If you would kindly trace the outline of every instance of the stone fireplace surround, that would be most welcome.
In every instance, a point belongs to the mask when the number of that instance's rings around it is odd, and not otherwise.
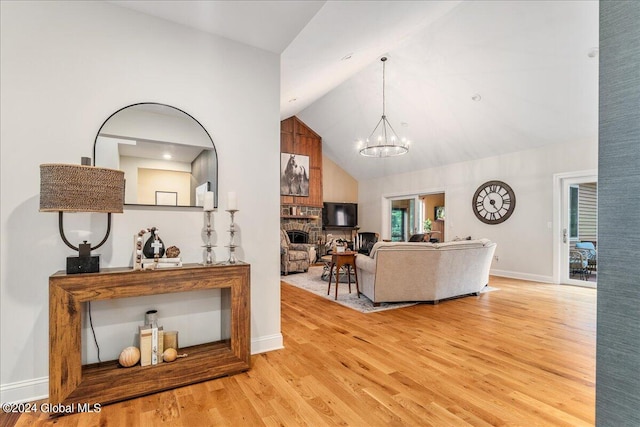
[[[301,230],[286,230],[287,234],[289,235],[289,239],[291,243],[309,243],[309,233],[305,231]]]
[[[290,210],[290,206],[284,205],[281,209],[281,228],[287,231],[296,230],[305,232],[309,234],[309,244],[317,244],[323,240],[322,225],[322,208],[301,206],[298,207],[300,213],[299,218],[289,215]]]
[[[352,233],[358,229],[330,228],[323,230],[322,223],[322,208],[286,204],[288,205],[281,205],[281,228],[286,231],[301,231],[309,234],[308,244],[313,245],[316,250],[318,258],[325,254],[326,250],[324,245],[327,237],[330,233],[334,238],[339,238],[349,240],[353,238]],[[291,215],[291,206],[295,206],[298,213],[297,215]],[[314,254],[309,254],[312,258]]]
[[[283,205],[281,208],[281,228],[286,231],[301,231],[309,234],[308,244],[310,245],[310,258],[312,263],[315,262],[318,244],[323,241],[322,224],[322,208],[298,206],[299,215],[290,215],[290,205]]]
[[[323,230],[322,223],[322,208],[292,205],[281,205],[281,228],[287,231],[295,230],[305,232],[309,234],[309,244],[319,245],[323,246],[329,233],[335,238],[340,238],[348,240],[353,239],[352,232],[358,229],[330,228]],[[298,215],[290,215],[290,206],[296,206],[298,211]],[[319,257],[323,251],[319,247]]]

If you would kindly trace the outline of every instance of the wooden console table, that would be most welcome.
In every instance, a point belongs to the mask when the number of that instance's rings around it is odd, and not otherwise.
[[[205,266],[198,264],[188,264],[180,268],[134,271],[129,268],[104,269],[99,273],[76,274],[68,275],[63,272],[58,272],[49,277],[49,401],[52,405],[107,404],[248,370],[250,366],[250,264],[239,263],[234,265]],[[120,368],[117,360],[85,365],[81,364],[81,303],[93,301],[201,290],[214,289],[228,290],[230,294],[230,339],[180,349],[180,353],[188,353],[188,357],[179,359],[174,362],[142,367],[138,365],[130,368]]]

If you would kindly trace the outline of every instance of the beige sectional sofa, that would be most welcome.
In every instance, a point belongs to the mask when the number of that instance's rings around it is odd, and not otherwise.
[[[382,302],[417,301],[431,301],[436,303],[443,299],[470,294],[477,294],[488,284],[489,272],[495,250],[496,244],[486,239],[439,243],[415,242],[377,242],[373,247],[369,256],[359,254],[356,259],[360,291],[377,305]]]

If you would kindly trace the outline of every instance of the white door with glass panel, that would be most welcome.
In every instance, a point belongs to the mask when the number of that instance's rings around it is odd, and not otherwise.
[[[562,178],[562,242],[560,278],[561,283],[590,287],[595,287],[597,283],[597,177],[593,176]]]

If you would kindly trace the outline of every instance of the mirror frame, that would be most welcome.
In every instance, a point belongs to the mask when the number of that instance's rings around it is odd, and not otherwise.
[[[99,128],[94,141],[93,152],[93,166],[96,166],[96,147],[100,133],[109,120],[117,114],[128,108],[143,105],[151,105],[167,107],[178,111],[184,114],[198,124],[205,133],[211,142],[216,159],[216,168],[214,176],[215,180],[215,187],[210,190],[215,192],[214,197],[214,209],[217,209],[218,205],[218,169],[219,161],[216,147],[211,136],[204,126],[193,116],[181,109],[167,104],[155,102],[139,102],[128,105],[119,109],[107,117]],[[177,206],[165,205],[160,205],[129,203],[124,202],[124,206],[144,207],[155,208],[191,208],[202,209],[202,206],[193,206],[181,205]]]

